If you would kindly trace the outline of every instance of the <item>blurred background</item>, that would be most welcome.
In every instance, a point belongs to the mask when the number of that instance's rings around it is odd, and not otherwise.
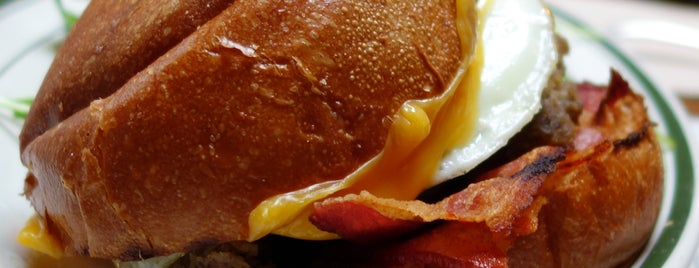
[[[631,57],[650,76],[662,86],[670,90],[679,96],[694,119],[699,115],[699,0],[669,0],[665,1],[649,0],[545,0],[552,6],[577,18],[608,39]]]
[[[698,0],[670,0],[669,2],[685,3],[690,4],[698,4],[699,2]]]

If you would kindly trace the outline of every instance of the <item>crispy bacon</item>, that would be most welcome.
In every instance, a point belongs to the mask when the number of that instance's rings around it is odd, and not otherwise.
[[[478,223],[451,221],[438,226],[414,238],[383,251],[375,261],[389,266],[432,267],[507,267],[507,249],[497,243],[497,239],[486,225]]]
[[[596,114],[599,108],[607,93],[607,89],[593,84],[587,83],[583,83],[578,85],[578,93],[583,105],[583,111],[587,112],[591,114]]]
[[[435,204],[428,204],[417,200],[405,201],[377,197],[365,191],[357,195],[352,194],[337,198],[331,198],[315,204],[311,220],[316,226],[323,230],[336,233],[349,240],[364,241],[378,239],[377,234],[393,228],[390,236],[400,234],[399,230],[414,230],[420,222],[433,222],[439,220],[484,223],[493,232],[509,234],[513,227],[514,219],[533,203],[535,195],[545,176],[553,172],[556,162],[563,158],[563,149],[552,147],[541,147],[486,175],[495,175],[494,177],[470,185],[462,191],[450,196]]]
[[[608,88],[598,87],[607,93],[595,114],[589,113],[585,120],[579,120],[580,125],[577,140],[595,140],[584,144],[576,143],[576,150],[570,152],[564,161],[559,162],[557,170],[546,179],[539,195],[544,197],[550,202],[539,211],[539,227],[535,233],[518,239],[508,253],[511,266],[530,267],[533,262],[538,267],[616,267],[628,262],[640,250],[649,237],[658,215],[663,186],[663,167],[660,148],[647,115],[641,96],[633,93],[618,73],[613,72]],[[598,136],[602,138],[589,139],[589,136]]]
[[[570,202],[576,198],[564,199],[553,192],[566,190],[559,187],[578,187],[571,181],[561,182],[560,180],[575,180],[576,176],[588,176],[593,179],[606,180],[604,172],[621,172],[615,169],[603,170],[606,162],[635,155],[634,151],[621,151],[616,148],[634,149],[639,144],[654,147],[648,135],[651,125],[645,116],[629,113],[627,109],[638,112],[645,112],[641,98],[630,91],[626,82],[614,71],[609,88],[583,84],[578,87],[584,106],[576,136],[567,151],[554,147],[539,147],[511,162],[484,174],[466,188],[434,204],[430,204],[415,200],[405,201],[381,198],[366,192],[327,199],[314,205],[314,211],[310,219],[320,229],[338,234],[348,240],[363,243],[369,242],[384,245],[380,250],[373,249],[371,262],[387,266],[402,266],[408,264],[413,266],[464,267],[506,267],[515,257],[515,262],[520,264],[533,256],[529,252],[528,248],[550,247],[549,232],[558,232],[552,221],[539,223],[543,207],[564,208],[558,204],[547,206],[547,202]],[[558,257],[553,257],[552,248],[542,255],[528,261],[543,261],[553,264]]]
[[[601,132],[592,128],[580,128],[577,132],[573,142],[574,149],[577,151],[582,151],[588,148],[591,148],[598,144],[602,143],[605,138]]]
[[[413,232],[430,222],[441,221],[449,221],[394,246],[391,246],[377,254],[377,260],[389,266],[411,263],[429,266],[450,267],[503,267],[506,263],[506,253],[512,242],[514,237],[531,233],[536,230],[538,209],[545,203],[545,199],[537,199],[535,196],[545,177],[553,171],[557,161],[563,159],[564,153],[563,149],[552,147],[541,147],[485,175],[491,179],[484,179],[449,197],[435,204],[429,204],[419,201],[402,201],[376,197],[367,192],[330,199],[315,204],[311,220],[316,226],[323,230],[336,233],[346,239],[362,243],[383,241]]]

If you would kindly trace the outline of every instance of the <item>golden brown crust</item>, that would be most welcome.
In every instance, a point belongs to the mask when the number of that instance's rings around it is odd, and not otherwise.
[[[593,128],[609,140],[578,154],[580,158],[569,160],[559,165],[559,169],[544,182],[541,193],[548,201],[539,214],[540,224],[535,233],[518,239],[508,254],[511,258],[510,264],[514,267],[615,267],[635,256],[642,248],[652,232],[660,209],[663,187],[663,167],[661,150],[646,112],[641,96],[631,93],[626,83],[615,72],[610,85],[611,91],[598,113],[582,113],[580,123],[582,128]]]
[[[460,267],[464,266],[507,267],[508,263],[513,267],[623,267],[633,263],[652,231],[658,215],[663,181],[663,168],[660,148],[640,97],[629,90],[628,85],[615,74],[609,95],[606,88],[591,86],[599,95],[594,108],[583,110],[574,144],[567,149],[559,147],[539,147],[515,160],[483,174],[467,187],[432,205],[413,200],[396,200],[376,197],[367,192],[331,198],[315,203],[311,220],[318,228],[340,235],[344,240],[335,245],[305,242],[297,240],[281,241],[272,239],[259,242],[263,261],[301,267],[405,267]],[[585,92],[584,100],[595,99]]]
[[[20,137],[22,149],[36,137],[85,107],[95,99],[107,97],[119,88],[130,78],[178,43],[185,37],[233,3],[233,0],[181,1],[164,0],[140,1],[105,0],[95,2],[82,14],[73,31],[67,38],[61,47],[42,85],[35,101],[40,104],[34,106],[27,117],[27,121],[32,123],[26,125]]]
[[[508,263],[513,267],[621,267],[631,264],[647,241],[658,216],[663,180],[661,151],[644,107],[642,97],[631,92],[626,83],[615,72],[609,89],[590,85],[580,86],[584,102],[590,104],[582,113],[574,142],[567,150],[560,147],[539,147],[516,159],[481,175],[466,187],[432,205],[413,200],[396,200],[377,197],[367,192],[331,198],[315,203],[311,221],[320,229],[338,234],[345,240],[338,248],[328,244],[306,243],[296,240],[276,244],[273,239],[259,248],[267,248],[260,255],[290,255],[264,259],[286,265],[308,267],[330,267],[339,265],[349,267],[460,267],[465,266],[506,267]]]
[[[320,1],[312,2],[238,1],[208,22],[112,93],[71,115],[54,126],[56,120],[42,114],[28,118],[22,160],[32,171],[25,192],[41,216],[50,221],[54,232],[60,236],[68,254],[88,254],[95,257],[130,260],[188,250],[199,245],[247,238],[247,213],[265,198],[323,181],[341,178],[377,153],[382,148],[389,125],[385,121],[405,100],[426,98],[440,94],[460,63],[460,43],[454,25],[454,1]],[[51,70],[49,86],[38,95],[34,111],[64,103],[87,88],[77,87],[78,93],[53,94],[65,90],[60,74],[63,66],[59,64]],[[75,30],[73,36],[90,30],[89,16]],[[69,39],[73,44],[94,38],[93,33],[86,33],[86,37]],[[61,52],[59,58],[71,57],[73,52]],[[92,14],[97,7],[93,3],[85,14]],[[92,17],[101,24],[111,19]],[[127,57],[118,51],[113,57]]]
[[[544,196],[548,199],[548,203],[540,212],[540,224],[536,233],[518,240],[510,253],[512,267],[529,267],[536,262],[535,267],[614,267],[634,256],[645,244],[655,224],[662,194],[662,166],[659,148],[653,135],[644,135],[642,140],[631,148],[609,147],[602,158],[575,167],[573,172],[562,170],[547,180],[544,186]]]

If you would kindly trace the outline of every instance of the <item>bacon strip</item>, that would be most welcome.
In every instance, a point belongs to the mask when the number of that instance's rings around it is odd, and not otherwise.
[[[378,243],[385,246],[379,250],[373,249],[371,262],[387,266],[401,266],[406,265],[452,267],[507,267],[509,260],[508,255],[519,237],[537,234],[527,241],[535,241],[536,237],[542,237],[541,242],[545,244],[547,239],[538,232],[540,211],[549,201],[546,186],[559,178],[569,177],[590,168],[589,163],[603,163],[616,154],[615,147],[637,144],[647,133],[651,125],[644,121],[647,117],[630,114],[615,106],[631,107],[635,110],[642,108],[642,100],[630,91],[627,84],[617,73],[613,73],[609,88],[581,84],[578,88],[584,103],[584,109],[579,121],[579,128],[569,151],[554,147],[539,147],[517,159],[483,175],[465,189],[434,204],[414,200],[408,201],[381,198],[365,192],[327,199],[314,205],[314,212],[309,220],[322,230],[336,233],[347,240],[363,243]],[[527,254],[519,244],[514,252]]]
[[[511,229],[515,217],[532,204],[534,196],[546,175],[553,172],[556,162],[563,158],[563,151],[554,147],[541,147],[487,175],[497,175],[490,179],[469,185],[466,189],[435,204],[428,204],[417,200],[405,201],[377,197],[367,192],[328,199],[314,204],[314,212],[309,220],[322,230],[336,233],[346,239],[359,241],[376,240],[376,235],[391,229],[400,234],[400,230],[413,230],[418,226],[416,222],[433,222],[439,220],[448,220],[466,222],[484,222],[491,231],[498,232]]]
[[[319,229],[339,234],[345,239],[361,243],[373,243],[390,240],[416,231],[432,222],[444,220],[448,221],[408,241],[389,247],[377,255],[377,261],[388,265],[415,264],[444,267],[460,267],[464,265],[478,267],[502,267],[506,262],[506,253],[514,237],[531,233],[536,230],[538,209],[545,203],[545,199],[536,199],[535,196],[545,177],[553,171],[557,162],[564,158],[563,149],[552,147],[540,147],[512,162],[485,175],[494,177],[470,185],[465,189],[435,204],[429,204],[419,201],[403,201],[376,197],[367,192],[329,199],[315,204],[313,213],[310,219]]]

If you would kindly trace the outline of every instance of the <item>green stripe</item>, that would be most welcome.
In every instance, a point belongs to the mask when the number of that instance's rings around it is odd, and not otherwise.
[[[681,125],[668,102],[664,99],[659,90],[635,64],[616,47],[596,33],[592,32],[588,26],[562,11],[552,8],[554,14],[575,27],[579,28],[591,38],[596,40],[623,63],[639,81],[657,108],[668,131],[667,135],[677,145],[672,148],[676,173],[674,193],[674,198],[671,203],[668,221],[672,223],[662,229],[661,234],[641,267],[662,267],[674,250],[686,226],[691,207],[694,194],[694,169],[687,139],[682,130]]]

